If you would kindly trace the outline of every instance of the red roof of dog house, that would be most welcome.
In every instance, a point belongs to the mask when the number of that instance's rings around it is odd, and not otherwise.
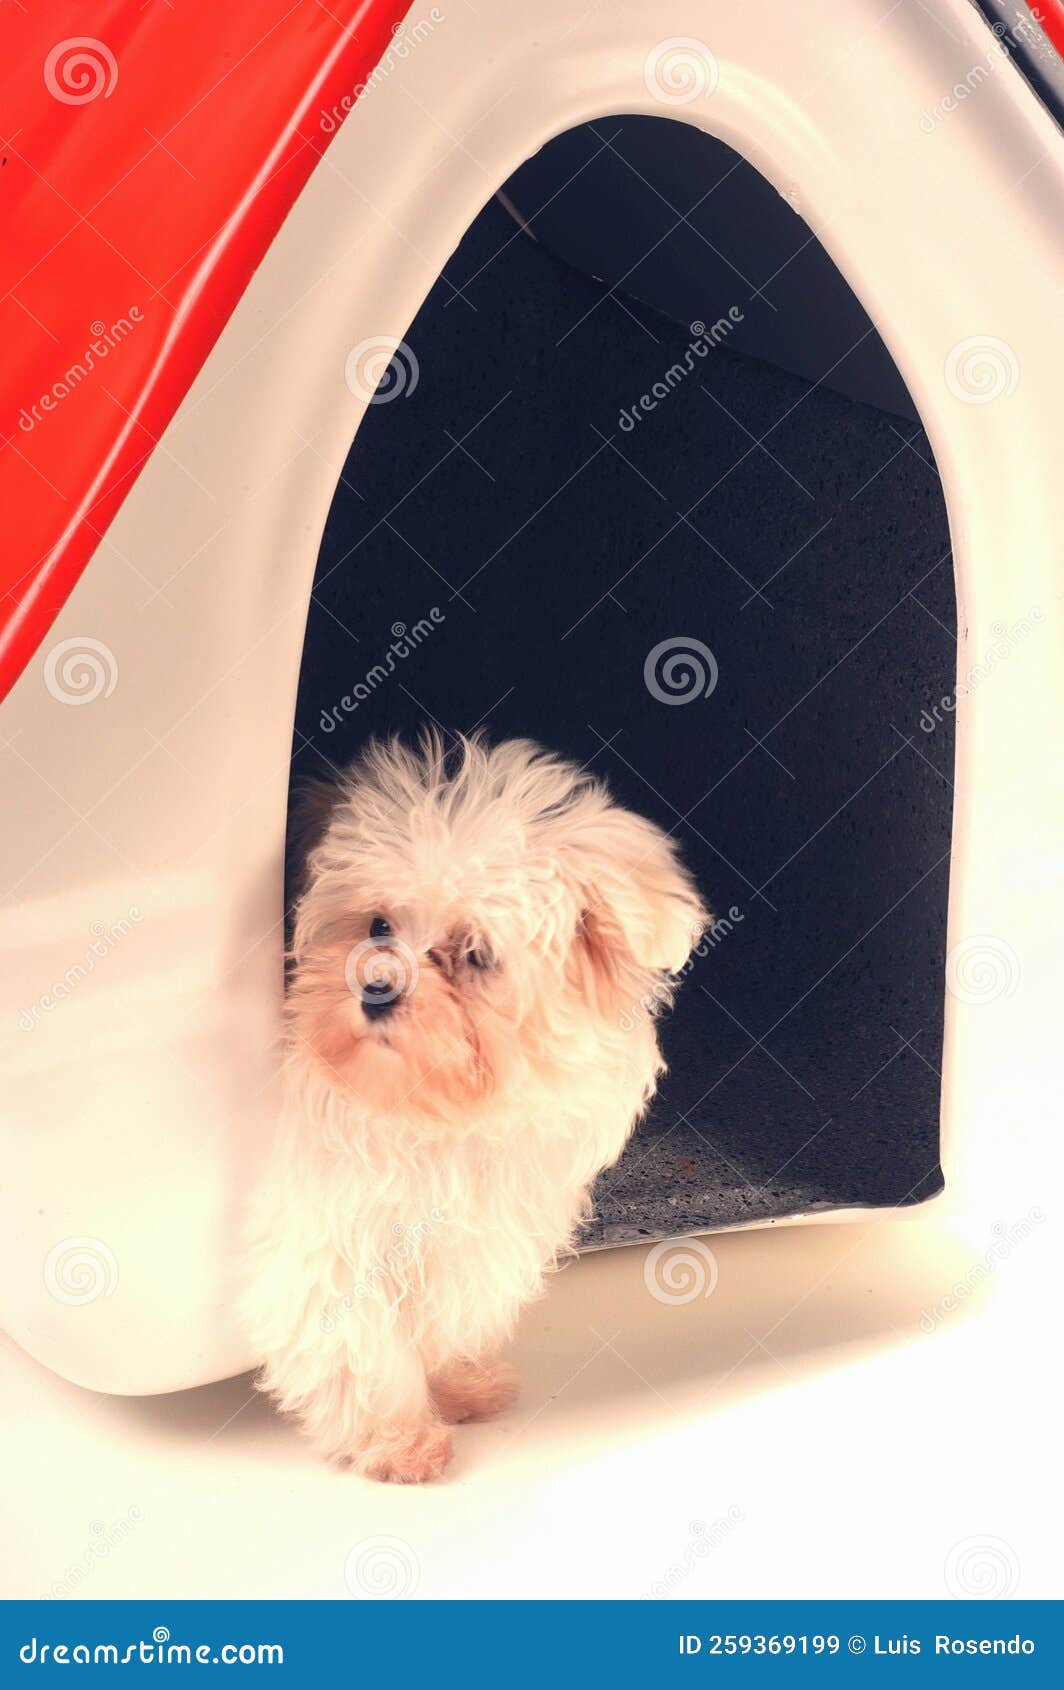
[[[69,9],[33,1],[25,8],[5,6],[0,74],[0,190],[4,239],[0,246],[0,345],[4,346],[0,414],[0,698],[9,689],[43,637],[215,341],[329,139],[317,119],[365,81],[407,8],[397,0],[244,0],[228,7],[213,0],[103,0]],[[76,370],[100,364],[121,343],[102,380],[83,383]]]
[[[1052,41],[1059,53],[1064,57],[1064,0],[1028,0],[1028,8],[1036,20]]]

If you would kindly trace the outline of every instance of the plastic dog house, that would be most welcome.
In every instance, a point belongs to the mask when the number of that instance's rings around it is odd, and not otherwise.
[[[308,596],[328,504],[376,378],[480,204],[549,136],[611,111],[675,116],[726,139],[804,214],[881,329],[927,428],[946,487],[961,607],[960,675],[1036,608],[1041,624],[1002,686],[967,688],[959,696],[950,957],[988,956],[1003,990],[948,992],[941,1110],[949,1200],[974,1207],[1024,1181],[1041,1154],[1038,1124],[1056,1088],[1053,1041],[1062,979],[1054,926],[1064,807],[1051,749],[1062,729],[1059,545],[1064,502],[1053,460],[1055,307],[1064,198],[1059,130],[1016,66],[1003,62],[930,138],[918,120],[982,63],[996,38],[967,0],[887,14],[860,0],[798,17],[782,4],[756,19],[707,1],[604,15],[550,0],[524,25],[499,1],[448,17],[384,6],[321,8],[263,5],[197,33],[164,8],[100,7],[98,34],[54,43],[50,27],[18,14],[3,110],[5,181],[15,238],[5,259],[4,638],[4,1001],[5,1246],[2,1319],[13,1337],[62,1374],[104,1390],[166,1390],[237,1372],[250,1362],[231,1316],[234,1229],[245,1187],[276,1110],[274,1049],[282,987],[282,861],[293,711]],[[765,1238],[765,1272],[786,1246]]]

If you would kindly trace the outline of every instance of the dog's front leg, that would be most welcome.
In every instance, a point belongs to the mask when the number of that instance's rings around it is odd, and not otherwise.
[[[370,1477],[397,1483],[417,1483],[439,1478],[452,1455],[452,1440],[429,1394],[425,1371],[415,1347],[382,1320],[382,1329],[374,1332],[362,1309],[347,1331],[321,1338],[312,1349],[268,1357],[263,1383],[285,1410],[296,1416],[321,1453]]]
[[[433,1400],[418,1349],[403,1324],[401,1313],[383,1292],[337,1293],[350,1271],[329,1251],[309,1253],[288,1236],[272,1231],[262,1242],[244,1309],[245,1321],[263,1364],[260,1383],[284,1411],[297,1419],[320,1453],[368,1475],[393,1482],[415,1483],[439,1477],[452,1455],[451,1436]]]
[[[393,1333],[389,1352],[378,1360],[371,1379],[348,1373],[347,1379],[352,1398],[348,1434],[341,1457],[369,1477],[396,1483],[419,1483],[439,1478],[453,1454],[451,1434],[440,1418],[430,1395],[424,1367],[415,1349]]]

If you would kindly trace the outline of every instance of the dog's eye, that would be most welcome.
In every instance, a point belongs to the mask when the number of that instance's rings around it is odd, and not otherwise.
[[[491,954],[484,950],[474,949],[469,950],[466,954],[466,962],[472,969],[483,970],[489,968],[492,964]]]
[[[386,938],[392,936],[392,928],[387,919],[380,915],[375,915],[372,919],[369,931],[369,937],[374,940]]]

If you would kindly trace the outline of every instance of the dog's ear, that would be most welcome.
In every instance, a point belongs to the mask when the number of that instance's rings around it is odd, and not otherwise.
[[[638,997],[656,979],[678,973],[711,920],[693,881],[681,863],[672,840],[650,821],[612,805],[582,825],[572,842],[582,909],[576,940],[577,962],[586,973],[586,982],[599,1002]]]

